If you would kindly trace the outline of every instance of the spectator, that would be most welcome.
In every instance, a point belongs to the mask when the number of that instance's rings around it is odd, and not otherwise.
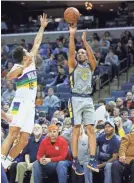
[[[2,34],[7,33],[8,29],[7,23],[5,22],[3,18],[2,17],[1,24],[1,30]]]
[[[116,101],[116,107],[120,109],[123,109],[124,108],[123,103],[123,102],[122,98],[117,98]]]
[[[37,92],[35,103],[36,106],[42,106],[43,102],[43,99],[42,92]]]
[[[77,177],[76,173],[77,175],[77,172],[73,173],[72,178],[72,183],[76,182],[79,183],[83,182],[87,183],[91,183],[93,182],[92,178],[92,174],[91,169],[90,171],[87,167],[88,162],[90,158],[89,151],[88,141],[88,137],[87,134],[86,129],[82,129],[85,127],[81,126],[81,130],[80,135],[78,141],[78,159],[80,164],[84,169],[84,176],[85,180],[83,181],[82,182],[83,177],[78,175]]]
[[[48,132],[48,125],[47,124],[43,124],[41,125],[42,129],[42,134],[45,138],[47,136]]]
[[[20,46],[22,46],[24,49],[29,50],[28,45],[28,43],[27,45],[25,39],[21,39]]]
[[[120,147],[120,141],[115,134],[115,126],[113,122],[107,121],[105,123],[104,132],[106,133],[99,136],[98,136],[97,140],[97,144],[99,148],[98,157],[97,155],[99,163],[98,166],[99,169],[103,169],[104,171],[104,183],[112,183],[111,170],[112,162],[117,159],[118,155],[119,145]]]
[[[59,135],[60,135],[62,131],[63,125],[64,124],[60,121],[58,121],[54,124],[58,127]]]
[[[113,112],[113,116],[114,118],[119,117],[120,113],[120,109],[118,108],[114,108]]]
[[[40,125],[39,124],[35,124],[33,131],[33,136],[29,138],[28,144],[25,149],[25,162],[22,162],[18,163],[17,168],[16,181],[19,183],[23,183],[24,175],[27,170],[30,171],[32,170],[33,162],[37,160],[36,159],[37,154],[40,144],[42,141],[44,137],[42,135],[42,129]],[[32,178],[33,178],[32,176],[30,182],[33,183]]]
[[[9,53],[9,48],[6,44],[5,40],[1,40],[1,52],[2,54],[6,54]]]
[[[100,41],[100,39],[97,33],[93,33],[92,37],[94,38],[92,39],[95,39],[99,41]]]
[[[119,117],[115,117],[114,120],[114,122],[116,126],[114,127],[117,127],[117,136],[118,134],[121,138],[125,136],[125,131],[124,131],[121,117],[117,116]],[[115,128],[115,130],[116,130],[116,129]]]
[[[2,101],[6,101],[4,102],[8,101],[6,102],[11,102],[13,99],[15,95],[15,92],[13,84],[11,81],[7,81],[6,86],[7,84],[7,88],[5,92],[3,92],[2,97]]]
[[[49,88],[48,91],[48,95],[49,96],[45,97],[43,107],[44,105],[44,109],[46,112],[47,114],[51,109],[54,113],[60,106],[60,101],[58,97],[54,95],[54,91],[53,88]]]
[[[133,183],[134,181],[134,130],[132,133],[128,134],[124,137],[122,139],[119,151],[119,160],[117,160],[113,163],[112,168],[112,179],[113,183],[120,183],[122,182],[122,178],[125,172],[127,171],[127,175],[131,174],[131,179],[130,183]]]
[[[46,113],[44,112],[40,112],[39,114],[38,121],[35,122],[39,124],[41,125],[44,124],[49,125],[50,123],[46,118]]]
[[[52,86],[56,86],[67,85],[68,84],[67,79],[67,75],[65,73],[63,66],[60,66],[59,64],[58,69],[58,75],[55,77],[54,82],[53,80],[50,84],[46,85],[50,87]]]
[[[127,54],[128,58],[128,63],[129,61],[128,65],[132,64],[131,65],[134,63],[134,45],[132,39],[129,39],[126,45],[125,46],[125,50]]]
[[[122,110],[121,115],[123,126],[123,128],[125,132],[125,134],[130,133],[132,126],[132,121],[128,119],[128,111],[123,111]]]
[[[118,56],[119,60],[122,60],[125,56],[124,52],[125,52],[124,48],[121,43],[120,41],[119,41],[116,46],[115,49],[115,51],[114,51],[117,56]]]
[[[116,75],[117,77],[117,70],[118,72],[117,67],[119,63],[118,56],[114,54],[113,50],[111,49],[110,49],[105,59],[105,64],[107,65],[111,65],[112,67],[112,73],[113,79]]]
[[[53,53],[55,56],[55,54],[59,54],[61,52],[67,54],[68,52],[68,48],[64,47],[63,43],[61,42],[63,41],[59,41],[58,43],[58,47],[56,47]]]
[[[104,34],[105,39],[111,42],[112,42],[112,38],[110,32],[108,31],[107,30]]]
[[[99,53],[97,52],[101,53],[101,49],[99,41],[97,39],[93,39],[92,43],[91,44],[92,49],[94,53]]]
[[[117,14],[119,16],[124,15],[128,15],[128,10],[129,12],[128,7],[128,6],[127,2],[121,2],[120,6],[118,7]]]
[[[55,172],[58,176],[58,182],[61,183],[67,183],[67,176],[68,168],[71,167],[71,163],[68,158],[69,153],[68,150],[68,144],[66,140],[63,137],[59,136],[58,135],[58,129],[56,125],[50,125],[48,129],[49,133],[49,137],[46,137],[42,142],[40,145],[37,156],[37,160],[39,160],[34,163],[32,170],[32,173],[34,177],[34,182],[42,183],[41,182],[42,178],[41,174],[43,173],[46,176],[51,177],[49,176],[54,176]]]
[[[66,117],[64,120],[64,128],[71,128],[72,126],[71,118],[70,117]]]
[[[10,103],[8,102],[4,102],[3,104],[3,108],[2,106],[4,112],[7,113],[10,107]]]
[[[134,125],[134,109],[131,109],[130,112],[130,119]]]
[[[68,26],[67,21],[66,23],[64,19],[61,19],[59,22],[59,26],[57,28],[58,31],[64,31],[68,30]]]
[[[104,36],[100,41],[101,53],[103,54],[104,58],[108,52],[108,51],[110,47],[110,42],[107,40],[106,39]]]
[[[134,107],[134,101],[132,99],[132,92],[128,92],[126,96],[126,101],[124,101],[123,106],[128,109],[133,109]]]

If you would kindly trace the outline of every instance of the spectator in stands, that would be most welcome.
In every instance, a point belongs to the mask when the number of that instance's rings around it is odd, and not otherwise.
[[[92,49],[94,53],[101,53],[101,47],[99,41],[97,39],[93,39],[92,43],[91,44]]]
[[[107,31],[103,33],[105,34],[104,35],[105,39],[111,42],[112,42],[112,38],[110,33],[111,32]]]
[[[108,52],[108,51],[110,47],[110,42],[107,40],[106,39],[104,36],[103,37],[100,41],[101,53],[103,54],[104,58]]]
[[[99,41],[100,41],[100,39],[97,33],[93,33],[92,37],[94,38],[92,39],[95,39]]]
[[[9,48],[6,44],[5,40],[1,40],[1,52],[2,54],[6,54],[9,53]]]
[[[27,170],[30,171],[32,170],[33,162],[37,160],[36,159],[37,154],[40,144],[44,138],[42,135],[42,128],[39,124],[35,124],[33,131],[33,136],[29,138],[28,144],[25,149],[25,162],[22,162],[18,163],[17,168],[16,181],[19,183],[23,183],[24,175]],[[32,181],[33,183],[32,179],[30,182]],[[32,176],[31,178],[33,178]]]
[[[49,84],[46,85],[50,87],[52,86],[56,86],[67,85],[68,84],[67,79],[67,75],[65,73],[63,66],[60,66],[59,64],[58,69],[58,74],[55,78],[54,81],[53,81]]]
[[[114,118],[119,117],[120,113],[120,109],[118,108],[114,108],[113,112],[113,116]]]
[[[1,25],[1,30],[2,34],[7,33],[8,29],[8,27],[6,21],[5,22],[3,17],[2,16]]]
[[[3,69],[7,68],[8,60],[9,62],[8,54],[2,54],[1,59],[1,68]]]
[[[119,145],[120,147],[120,141],[115,134],[115,124],[111,121],[107,120],[105,123],[104,131],[105,133],[99,136],[98,136],[97,140],[97,144],[99,148],[99,150],[98,155],[97,155],[99,163],[98,166],[99,169],[103,169],[104,171],[104,183],[112,183],[111,170],[112,162],[117,159],[118,155]]]
[[[123,126],[123,130],[124,128],[125,134],[126,134],[130,133],[132,126],[132,121],[128,119],[128,111],[123,111],[122,110],[121,115]]]
[[[71,128],[72,127],[71,118],[70,117],[66,117],[64,120],[64,128]]]
[[[21,39],[20,46],[21,46],[27,50],[29,50],[28,43],[27,45],[25,39]]]
[[[128,40],[133,37],[132,36],[132,35],[130,31],[124,31],[126,32],[122,32],[121,37],[121,42],[124,47],[125,45],[126,43],[127,45]]]
[[[131,91],[133,96],[132,95],[133,98],[133,102],[134,100],[134,86],[133,84]]]
[[[37,92],[35,103],[36,106],[42,106],[43,102],[43,99],[42,92]]]
[[[124,175],[131,175],[131,179],[130,183],[133,183],[134,181],[134,131],[130,132],[132,133],[126,135],[126,136],[122,138],[120,147],[119,152],[119,160],[117,160],[113,163],[112,168],[112,179],[113,183],[121,183],[122,181],[123,174]]]
[[[60,102],[59,98],[55,95],[54,96],[54,92],[53,88],[49,88],[48,91],[48,95],[49,96],[45,97],[43,105],[44,107],[44,111],[45,109],[46,113],[50,113],[49,114],[52,118],[53,113],[60,107]]]
[[[128,15],[128,13],[129,11],[127,2],[121,2],[120,6],[118,7],[117,14],[119,16],[124,15]]]
[[[131,10],[129,13],[127,21],[128,21],[128,26],[134,26],[134,10]]]
[[[118,71],[117,67],[119,63],[118,56],[114,54],[113,49],[109,49],[109,51],[107,55],[106,54],[105,63],[107,65],[111,65],[112,67],[112,77],[115,78],[113,77],[117,76],[117,71]]]
[[[55,54],[59,54],[60,52],[65,53],[67,54],[68,52],[68,48],[64,47],[63,43],[61,42],[63,41],[59,41],[58,43],[58,47],[56,47],[53,53],[55,56]]]
[[[13,84],[11,81],[7,81],[6,86],[7,84],[7,89],[6,90],[2,95],[2,99],[0,100],[4,101],[11,102],[13,99],[15,95],[15,92]]]
[[[85,180],[83,180],[83,177],[78,175],[76,171],[76,173],[73,173],[72,178],[72,183],[76,182],[79,183],[85,182],[86,183],[91,183],[93,182],[92,178],[92,174],[91,169],[90,171],[87,167],[88,162],[90,158],[89,151],[88,138],[87,134],[86,129],[84,129],[83,125],[81,126],[80,135],[78,141],[78,159],[80,164],[84,169],[84,176]]]
[[[132,64],[130,65],[134,64],[134,45],[132,39],[129,39],[126,45],[125,44],[125,49],[128,56],[128,60],[129,64],[128,62],[129,65]]]
[[[50,123],[46,118],[46,113],[44,112],[40,112],[39,114],[38,121],[35,122],[39,124],[41,125],[44,124],[49,125]]]
[[[45,72],[45,66],[43,62],[42,58],[38,53],[36,56],[36,65],[38,77],[43,76],[44,76]]]
[[[134,107],[134,102],[132,98],[132,92],[127,92],[126,99],[123,104],[124,107],[128,109],[133,109]]]
[[[10,71],[13,66],[13,61],[12,60],[8,60],[7,65],[6,63],[6,68],[2,71],[1,75],[3,76],[1,77],[6,77],[7,73]]]
[[[66,140],[62,137],[57,135],[59,134],[57,126],[53,124],[54,125],[50,125],[48,129],[49,133],[49,137],[46,137],[42,142],[40,145],[37,156],[37,161],[33,164],[32,173],[34,177],[34,182],[37,183],[35,182],[41,183],[42,179],[42,175],[50,177],[50,176],[54,176],[55,172],[58,176],[58,182],[61,183],[67,183],[67,178],[68,168],[71,167],[71,163],[68,156],[69,155],[68,148],[68,144]]]
[[[58,127],[59,135],[60,135],[62,131],[63,127],[63,123],[60,121],[58,121],[54,124]]]
[[[59,24],[57,28],[58,31],[64,31],[68,30],[68,26],[67,22],[63,19],[62,18],[59,22]]]
[[[130,112],[130,119],[134,125],[134,109],[131,109]]]
[[[117,127],[117,133],[115,133],[121,137],[121,138],[125,136],[125,132],[123,128],[122,119],[122,118],[118,116],[119,117],[115,117],[113,122],[114,122],[116,126],[114,127]],[[115,129],[116,131],[116,128]]]
[[[41,126],[42,128],[42,134],[45,138],[48,134],[48,125],[43,123]]]
[[[33,20],[33,18],[34,17],[30,16],[28,17],[28,21],[27,25],[30,29],[30,25],[31,26],[35,24]]]
[[[122,45],[120,41],[119,41],[116,46],[114,51],[117,56],[118,56],[119,60],[122,60],[125,56],[124,50],[125,51],[123,46]]]
[[[53,74],[57,74],[58,71],[57,64],[58,61],[56,60],[55,55],[51,54],[50,58],[45,60],[44,63],[45,61],[45,73]]]
[[[123,102],[122,98],[117,98],[116,101],[116,107],[120,109],[123,109],[124,108],[123,103]]]
[[[3,107],[2,107],[4,112],[7,113],[10,107],[10,103],[8,102],[3,102]]]

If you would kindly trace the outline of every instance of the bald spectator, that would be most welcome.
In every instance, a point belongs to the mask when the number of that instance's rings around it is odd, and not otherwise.
[[[132,98],[132,92],[128,92],[126,96],[126,102],[125,100],[123,104],[124,106],[125,107],[129,109],[133,109],[134,107],[134,102]]]
[[[13,84],[11,81],[7,81],[6,85],[7,87],[6,91],[4,93],[3,91],[2,98],[1,100],[4,101],[11,102],[13,99],[15,95],[15,92]]]
[[[128,134],[124,137],[122,138],[120,147],[119,152],[119,160],[117,160],[113,163],[112,168],[112,172],[111,170],[112,176],[112,183],[121,183],[122,181],[123,176],[126,171],[127,171],[127,175],[131,174],[131,179],[130,183],[134,183],[134,130],[129,134]]]
[[[63,137],[59,136],[58,135],[59,131],[57,126],[53,124],[49,126],[48,131],[49,136],[44,139],[40,145],[39,150],[37,156],[37,161],[34,163],[32,171],[32,176],[34,176],[34,182],[37,183],[37,182],[40,183],[42,182],[42,174],[44,174],[44,176],[48,176],[50,178],[57,174],[59,183],[67,183],[67,175],[68,169],[71,165],[71,161],[70,163],[69,158],[68,144],[66,140]]]

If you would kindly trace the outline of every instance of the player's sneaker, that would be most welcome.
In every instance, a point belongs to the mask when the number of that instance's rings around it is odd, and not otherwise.
[[[87,166],[87,167],[93,171],[98,172],[99,172],[99,170],[97,166],[97,162],[96,159],[92,159],[94,160],[89,160],[89,162]]]
[[[83,167],[79,164],[78,160],[75,160],[74,158],[72,165],[73,170],[74,169],[76,174],[79,175],[84,175],[84,171]]]

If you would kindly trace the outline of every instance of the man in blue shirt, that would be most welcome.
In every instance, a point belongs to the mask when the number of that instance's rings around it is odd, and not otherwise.
[[[32,170],[32,166],[34,161],[36,161],[37,151],[38,153],[39,146],[41,142],[44,138],[44,136],[42,136],[42,128],[39,124],[35,124],[33,132],[33,137],[32,135],[29,139],[28,145],[26,147],[24,151],[25,155],[25,162],[18,163],[17,167],[16,182],[21,183],[23,183],[24,176],[25,172],[29,170],[30,171]],[[32,176],[30,182],[33,183],[33,181]]]
[[[99,148],[99,151],[97,156],[98,162],[98,168],[100,169],[104,169],[104,183],[112,183],[111,174],[111,167],[112,163],[116,158],[117,160],[118,155],[118,151],[120,146],[120,141],[119,137],[115,135],[115,124],[111,121],[109,120],[105,122],[104,132],[105,133],[99,136],[98,136],[97,140],[97,144]]]

